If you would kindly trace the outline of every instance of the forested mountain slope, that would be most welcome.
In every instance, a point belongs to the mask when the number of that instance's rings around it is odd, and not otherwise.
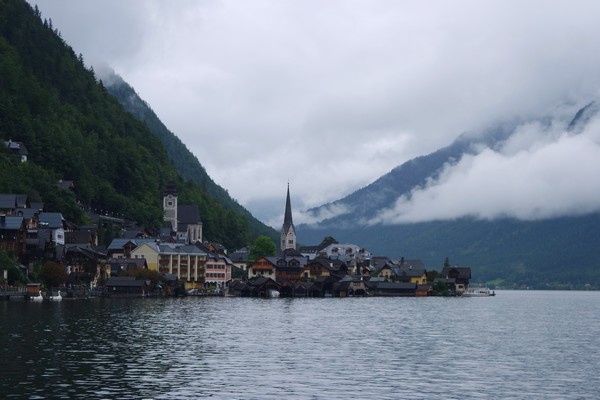
[[[182,177],[197,184],[210,195],[219,201],[226,209],[245,216],[254,235],[267,235],[278,241],[278,235],[273,228],[267,226],[255,218],[244,208],[229,196],[227,191],[213,181],[199,161],[179,138],[166,127],[147,103],[141,99],[134,89],[119,76],[112,71],[105,70],[100,77],[108,91],[131,113],[139,120],[146,124],[152,133],[159,139],[166,149],[169,158],[175,168]]]
[[[100,211],[136,221],[144,226],[157,227],[163,224],[162,192],[168,180],[174,180],[180,194],[180,204],[198,204],[203,220],[205,238],[223,243],[227,248],[232,249],[247,245],[256,234],[250,230],[248,214],[222,204],[218,198],[200,185],[183,177],[172,164],[162,143],[144,124],[135,118],[98,82],[93,71],[85,67],[83,57],[75,54],[72,48],[65,43],[57,30],[34,9],[22,0],[0,0],[0,139],[22,142],[29,150],[29,160],[24,163],[0,150],[0,192],[25,193],[35,200],[43,200],[47,211],[60,211],[68,219],[76,223],[87,222],[86,210]],[[73,194],[57,188],[56,183],[61,179],[75,181],[80,208]]]

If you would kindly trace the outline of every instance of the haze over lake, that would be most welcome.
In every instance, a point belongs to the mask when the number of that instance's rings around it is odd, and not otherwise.
[[[517,399],[595,399],[600,388],[600,347],[599,292],[499,291],[494,298],[416,298],[276,299],[234,298],[96,299],[37,304],[17,301],[0,302],[2,366],[0,392],[3,398],[139,398],[293,399],[360,398],[391,399],[407,398],[474,399],[510,398]]]

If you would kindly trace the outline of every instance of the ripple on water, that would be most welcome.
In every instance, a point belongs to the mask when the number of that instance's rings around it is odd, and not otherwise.
[[[596,315],[600,297],[599,293],[561,292],[498,292],[498,297],[487,299],[398,298],[288,299],[201,298],[73,301],[59,304],[0,304],[4,342],[1,349],[4,354],[0,392],[6,398],[120,398],[191,399],[200,397],[258,399],[405,398],[481,399],[498,398],[532,399],[593,399],[600,388],[597,372],[600,368],[599,339],[600,323]]]

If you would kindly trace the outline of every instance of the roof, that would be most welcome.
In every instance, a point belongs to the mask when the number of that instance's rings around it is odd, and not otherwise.
[[[45,228],[56,229],[63,228],[63,223],[64,219],[61,213],[51,212],[43,212],[39,214],[39,219],[38,226],[41,228]]]
[[[24,220],[23,217],[17,216],[2,216],[0,219],[0,229],[5,230],[17,230],[21,229]]]
[[[200,213],[197,205],[179,205],[177,209],[177,218],[179,224],[197,224],[201,223]]]
[[[295,230],[292,217],[291,203],[290,198],[289,184],[288,182],[285,210],[284,221],[282,229],[282,233],[283,232],[287,234],[290,230],[290,229]]]
[[[14,194],[0,194],[0,209],[12,209],[16,208],[16,195]]]
[[[81,254],[85,256],[90,259],[96,259],[105,257],[106,255],[103,253],[98,252],[90,248],[76,245],[66,245],[66,254]]]
[[[416,289],[416,284],[412,283],[404,282],[378,282],[376,287],[380,290],[412,290]]]
[[[464,267],[454,266],[452,267],[444,267],[441,273],[441,276],[449,278],[462,279],[471,279],[471,267]]]
[[[143,258],[129,258],[125,259],[113,259],[109,260],[111,268],[118,269],[141,268],[146,268],[147,266],[146,260]]]
[[[76,231],[74,232],[66,232],[65,235],[65,243],[72,244],[89,244],[91,241],[91,233],[88,231]]]
[[[131,242],[136,246],[140,246],[141,244],[148,243],[153,243],[157,240],[154,238],[136,238],[132,239],[126,238],[116,238],[111,242],[107,248],[107,250],[115,250],[122,249],[126,243]]]
[[[4,142],[5,145],[8,150],[13,152],[17,152],[21,155],[25,155],[29,154],[25,146],[22,142],[15,142],[10,140]]]
[[[414,268],[420,268],[425,269],[425,265],[423,261],[419,259],[406,259],[402,258],[395,263],[401,266],[404,265],[411,266]]]
[[[110,277],[107,282],[105,286],[131,287],[141,287],[147,284],[146,280],[138,280],[134,277]]]
[[[238,251],[230,254],[229,257],[234,263],[239,263],[243,262],[244,263],[248,261],[248,257],[249,253],[246,251]]]

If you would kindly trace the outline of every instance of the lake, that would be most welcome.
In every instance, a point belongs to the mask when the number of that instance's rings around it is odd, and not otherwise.
[[[0,398],[50,398],[189,399],[210,397],[216,399],[351,399],[597,399],[600,391],[600,292],[498,291],[495,298],[384,298],[268,299],[213,297],[64,300],[59,303],[0,302],[1,337]]]

